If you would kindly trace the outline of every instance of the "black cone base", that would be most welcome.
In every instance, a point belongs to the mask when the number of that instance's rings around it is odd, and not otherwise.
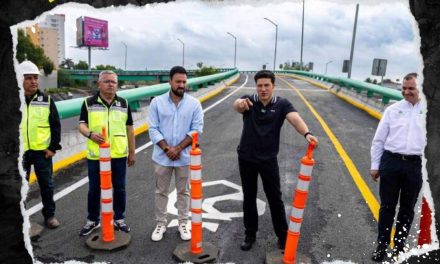
[[[275,251],[267,253],[266,256],[265,263],[268,264],[283,264],[284,250],[275,250]],[[310,264],[312,263],[310,258],[301,254],[297,252],[294,264]]]
[[[216,247],[212,244],[208,242],[203,242],[202,246],[203,252],[199,254],[195,255],[191,254],[190,249],[190,242],[186,242],[181,244],[177,246],[173,253],[174,258],[181,262],[189,262],[197,264],[202,263],[209,263],[214,262],[217,260],[219,252],[218,248]]]
[[[102,239],[102,232],[100,232],[92,233],[88,239],[86,241],[86,245],[90,248],[96,250],[101,250],[110,251],[118,249],[121,249],[125,247],[129,244],[131,240],[131,236],[128,234],[124,232],[120,231],[114,231],[114,240],[111,242],[104,242]]]

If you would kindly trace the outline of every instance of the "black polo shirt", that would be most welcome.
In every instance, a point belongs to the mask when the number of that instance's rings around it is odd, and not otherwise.
[[[247,95],[240,98],[249,98],[254,105],[247,111],[243,112],[243,128],[240,143],[237,149],[239,158],[250,161],[264,161],[276,158],[279,151],[280,136],[281,128],[288,113],[296,111],[292,104],[285,98],[274,96],[270,102],[265,106],[260,102],[257,94],[251,96]]]

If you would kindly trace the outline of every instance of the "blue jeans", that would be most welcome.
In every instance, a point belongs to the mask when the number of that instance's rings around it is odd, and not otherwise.
[[[24,153],[23,160],[23,167],[26,172],[26,179],[29,180],[30,173],[31,169],[31,165],[34,165],[34,169],[40,189],[41,197],[43,206],[42,213],[46,221],[49,218],[54,216],[55,212],[55,203],[53,197],[53,190],[54,188],[52,176],[52,158],[45,158],[45,153],[42,151],[29,150]]]
[[[113,200],[114,220],[125,219],[126,194],[125,188],[126,184],[126,170],[127,158],[112,158],[111,161],[112,178],[113,192]],[[92,160],[88,159],[88,174],[89,180],[88,203],[88,220],[93,221],[100,221],[100,206],[101,202],[100,199],[101,195],[100,182],[100,167],[99,160]]]

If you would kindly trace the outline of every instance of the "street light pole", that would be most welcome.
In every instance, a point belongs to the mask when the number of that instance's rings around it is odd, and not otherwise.
[[[349,64],[348,71],[348,78],[351,78],[352,67],[353,63],[353,58],[355,42],[357,25],[358,14],[359,8],[359,4],[357,4],[356,7],[355,20],[354,24],[352,40],[351,47]]]
[[[126,70],[127,62],[127,48],[128,48],[125,42],[121,41],[121,42],[125,47],[125,65],[124,69]]]
[[[304,16],[305,4],[305,0],[303,0],[302,18],[302,23],[301,40],[301,44],[300,61],[300,70],[304,69],[303,68],[303,43],[304,27]]]
[[[180,43],[181,41],[182,47],[182,67],[184,67],[184,59],[185,49],[185,45],[183,41],[178,38],[177,39]]]
[[[234,68],[236,68],[236,58],[237,44],[237,40],[236,35],[235,37],[232,33],[228,32],[226,33],[228,34],[234,38]]]
[[[328,64],[329,64],[334,61],[327,61],[329,62],[325,63],[325,74],[327,74],[327,68]]]
[[[278,29],[278,25],[269,19],[267,18],[263,18],[274,25],[276,30],[275,45],[274,60],[274,65],[273,69],[275,72],[276,64],[276,59],[277,43],[277,39]]]

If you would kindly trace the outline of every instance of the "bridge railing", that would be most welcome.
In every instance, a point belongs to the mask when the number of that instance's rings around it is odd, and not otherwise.
[[[275,73],[294,74],[332,83],[335,84],[343,88],[356,91],[358,94],[365,93],[368,98],[375,96],[381,98],[381,100],[384,105],[389,104],[390,100],[394,100],[398,101],[404,98],[403,97],[400,91],[391,88],[385,87],[379,85],[368,83],[361,81],[351,79],[344,77],[337,77],[320,74],[311,72],[294,70],[280,70]]]
[[[170,85],[167,83],[163,83],[155,85],[147,86],[143,86],[133,89],[121,91],[117,91],[117,95],[127,99],[131,107],[135,108],[139,107],[139,100],[140,100],[160,95],[170,90]],[[85,98],[78,98],[55,102],[61,119],[65,119],[79,115],[81,106]],[[238,73],[238,70],[234,69],[226,72],[219,73],[212,75],[187,79],[187,87],[203,86],[204,87],[208,85],[228,78]]]

